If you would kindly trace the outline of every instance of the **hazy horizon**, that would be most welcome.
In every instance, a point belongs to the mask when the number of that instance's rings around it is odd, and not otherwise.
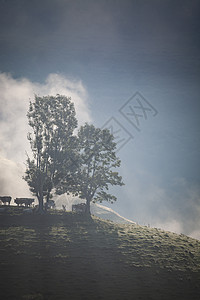
[[[90,122],[99,127],[106,126],[118,132],[118,155],[122,162],[119,171],[126,186],[110,189],[119,198],[114,205],[102,204],[114,209],[117,213],[142,225],[147,224],[189,235],[200,239],[200,187],[199,154],[200,146],[199,137],[200,133],[199,102],[200,89],[199,85],[200,73],[199,17],[200,5],[198,0],[186,1],[129,0],[121,1],[71,1],[57,0],[28,2],[20,1],[0,1],[1,28],[0,33],[0,154],[0,195],[7,194],[15,198],[30,195],[26,182],[22,179],[26,157],[25,151],[31,151],[26,137],[29,130],[26,115],[29,101],[34,99],[34,94],[43,95],[63,94],[71,97],[75,105],[79,125]],[[141,109],[140,104],[146,107],[146,111]]]

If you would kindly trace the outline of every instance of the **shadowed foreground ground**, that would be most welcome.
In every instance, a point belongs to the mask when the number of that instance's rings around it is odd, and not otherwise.
[[[94,217],[89,219],[83,216],[70,213],[63,213],[55,212],[44,216],[30,215],[32,216],[22,215],[17,208],[11,208],[9,213],[0,213],[0,270],[1,274],[0,287],[0,293],[1,299],[30,299],[35,300],[70,299],[109,299],[119,300],[140,299],[189,299],[200,299],[200,242],[196,240],[183,235],[178,235],[156,229],[132,225],[117,225],[108,221],[104,221]]]

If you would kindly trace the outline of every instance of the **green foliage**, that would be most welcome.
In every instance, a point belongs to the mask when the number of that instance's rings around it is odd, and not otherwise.
[[[27,135],[29,139],[33,156],[32,158],[28,157],[27,162],[26,174],[24,178],[27,182],[32,193],[36,195],[39,201],[39,211],[43,210],[44,197],[46,197],[46,202],[50,199],[52,190],[55,189],[56,193],[61,194],[65,192],[71,193],[79,196],[87,201],[87,210],[90,211],[90,201],[108,201],[112,203],[116,201],[116,197],[106,192],[110,185],[123,185],[122,179],[116,171],[114,173],[113,168],[119,167],[121,162],[115,153],[116,147],[113,135],[106,129],[102,130],[91,125],[86,124],[79,129],[78,136],[74,136],[73,132],[77,125],[75,114],[74,106],[70,98],[58,95],[55,97],[49,96],[43,97],[35,96],[35,101],[30,103],[29,110],[27,115],[32,132]]]
[[[79,167],[75,175],[75,180],[74,193],[78,191],[79,197],[87,200],[88,213],[90,209],[90,202],[92,201],[96,202],[97,201],[107,201],[112,202],[116,201],[116,197],[106,192],[109,188],[109,186],[118,185],[123,186],[122,178],[115,170],[115,173],[112,169],[120,166],[121,161],[119,159],[116,155],[116,144],[113,135],[106,129],[95,128],[93,125],[86,124],[81,127],[78,133],[79,161]]]
[[[46,196],[47,200],[50,198],[52,189],[58,184],[63,176],[67,177],[67,174],[72,171],[71,165],[72,166],[71,160],[75,154],[75,150],[76,139],[73,135],[73,131],[77,126],[77,121],[75,117],[75,112],[74,105],[68,97],[57,95],[56,97],[50,96],[40,97],[35,95],[35,101],[30,103],[29,110],[27,115],[32,132],[28,134],[28,139],[30,143],[33,156],[32,159],[28,156],[27,161],[26,175],[24,178],[27,182],[32,193],[36,195],[39,201],[39,206],[40,210],[43,210],[43,197]]]

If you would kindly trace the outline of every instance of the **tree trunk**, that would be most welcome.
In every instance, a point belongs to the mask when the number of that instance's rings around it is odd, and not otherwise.
[[[51,192],[47,191],[46,202],[44,206],[45,211],[47,211],[48,207],[48,205],[50,197],[50,193]]]
[[[50,197],[50,191],[47,191],[47,196],[46,201],[48,204]]]
[[[90,209],[90,205],[91,199],[90,198],[86,198],[86,212],[85,210],[86,214],[90,215],[91,214]]]
[[[39,193],[38,198],[39,205],[37,211],[38,214],[44,214],[45,213],[44,210],[44,205],[43,192],[43,188],[41,188]]]

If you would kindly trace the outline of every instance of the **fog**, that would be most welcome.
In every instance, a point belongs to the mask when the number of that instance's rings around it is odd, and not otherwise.
[[[34,100],[34,94],[44,95],[60,93],[72,97],[80,125],[88,121],[101,128],[111,117],[120,122],[126,130],[125,138],[131,137],[118,153],[122,163],[119,171],[126,186],[110,189],[119,198],[114,205],[105,204],[123,216],[140,224],[159,227],[200,238],[200,207],[199,130],[200,126],[199,77],[200,46],[199,39],[199,14],[200,2],[196,0],[170,1],[135,1],[131,0],[121,1],[90,0],[84,1],[77,0],[73,1],[20,1],[2,1],[0,13],[1,32],[0,45],[1,52],[0,59],[1,70],[0,79],[0,153],[2,169],[0,194],[8,194],[24,196],[30,194],[22,178],[26,158],[25,151],[31,153],[26,137],[28,130],[26,114],[29,100]],[[120,109],[138,91],[158,113],[153,117],[143,121],[141,131],[137,132],[128,120],[120,113]]]
[[[50,74],[47,78],[43,85],[36,82],[32,82],[24,78],[15,80],[11,75],[2,73],[0,76],[0,91],[1,95],[0,102],[0,155],[0,195],[9,195],[13,197],[28,197],[31,195],[26,182],[22,178],[25,170],[26,152],[31,155],[30,147],[27,138],[27,134],[30,130],[26,115],[28,110],[29,102],[34,100],[34,94],[42,96],[49,95],[54,95],[58,94],[65,95],[72,97],[75,107],[79,124],[80,125],[87,121],[90,122],[91,120],[89,105],[87,97],[87,92],[81,81],[70,80],[63,76],[55,74]]]

